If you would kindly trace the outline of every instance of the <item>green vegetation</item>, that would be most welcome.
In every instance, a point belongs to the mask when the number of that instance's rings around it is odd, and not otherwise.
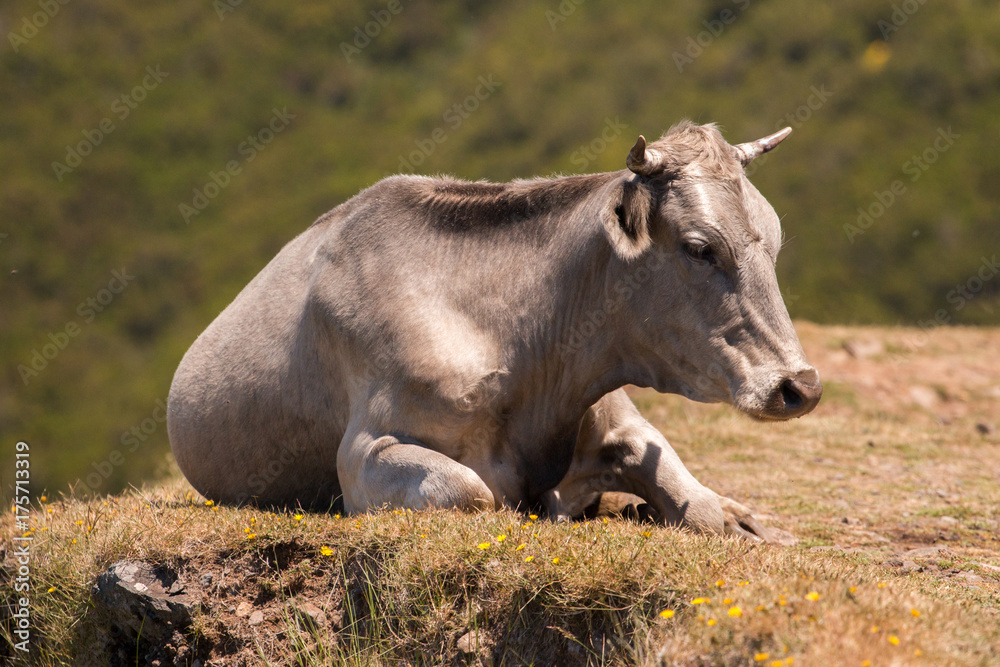
[[[76,480],[103,492],[154,475],[169,450],[160,406],[184,349],[281,246],[321,214],[383,176],[401,169],[500,180],[537,175],[620,169],[636,134],[654,136],[681,118],[720,123],[731,142],[757,138],[788,122],[797,128],[791,139],[753,169],[752,179],[782,215],[788,242],[779,261],[779,275],[792,316],[823,322],[910,323],[933,320],[975,324],[997,322],[998,279],[976,279],[982,260],[997,251],[1000,168],[1000,16],[989,2],[847,2],[712,1],[674,5],[600,2],[386,2],[227,3],[189,0],[138,7],[114,0],[53,4],[47,17],[37,0],[15,0],[0,8],[4,42],[0,55],[0,159],[5,166],[0,183],[0,347],[3,351],[0,441],[32,443],[32,489],[56,489]],[[874,215],[869,229],[854,230],[861,207]],[[12,477],[9,465],[0,474],[6,494]]]

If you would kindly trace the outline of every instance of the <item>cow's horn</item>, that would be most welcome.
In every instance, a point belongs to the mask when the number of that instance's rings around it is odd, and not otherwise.
[[[628,155],[626,162],[628,168],[635,173],[641,175],[651,175],[663,170],[662,160],[659,152],[651,149],[647,150],[645,137],[640,135]]]
[[[792,132],[792,127],[787,127],[775,133],[755,141],[740,144],[734,147],[737,157],[744,167],[748,165],[757,157],[773,149]]]

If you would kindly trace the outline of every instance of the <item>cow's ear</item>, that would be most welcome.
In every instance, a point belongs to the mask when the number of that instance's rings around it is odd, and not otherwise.
[[[650,189],[637,176],[622,182],[610,199],[609,205],[606,209],[603,222],[610,243],[620,257],[625,260],[631,260],[641,255],[652,243],[649,229],[654,197]]]

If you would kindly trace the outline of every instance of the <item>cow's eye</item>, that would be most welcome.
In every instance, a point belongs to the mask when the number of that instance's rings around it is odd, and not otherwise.
[[[683,247],[688,256],[697,261],[705,262],[713,266],[717,265],[718,261],[711,248],[707,243],[685,243]]]

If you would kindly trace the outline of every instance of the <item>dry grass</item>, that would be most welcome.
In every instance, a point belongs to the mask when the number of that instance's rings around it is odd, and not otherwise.
[[[784,548],[709,537],[615,519],[560,525],[508,511],[469,515],[446,512],[388,512],[356,517],[209,507],[181,480],[115,497],[40,503],[33,516],[32,623],[35,632],[33,664],[87,664],[95,623],[88,596],[96,574],[121,557],[163,563],[177,570],[203,601],[186,646],[177,646],[182,664],[211,657],[211,664],[463,664],[491,656],[504,664],[777,665],[1000,665],[1000,438],[991,430],[1000,418],[1000,336],[996,330],[939,329],[924,343],[914,331],[799,326],[807,351],[824,376],[828,392],[819,409],[807,418],[783,425],[756,424],[721,406],[703,406],[641,390],[633,394],[642,411],[666,434],[697,477],[711,487],[755,508],[765,520],[800,537],[797,547]],[[471,630],[482,646],[477,654],[460,654],[455,642]],[[297,611],[307,600],[326,612],[317,627]],[[265,614],[263,623],[250,626],[242,601]],[[10,515],[3,517],[4,535],[14,530]],[[844,341],[861,355],[855,358],[843,350]],[[8,548],[3,567],[9,572],[13,562]]]

